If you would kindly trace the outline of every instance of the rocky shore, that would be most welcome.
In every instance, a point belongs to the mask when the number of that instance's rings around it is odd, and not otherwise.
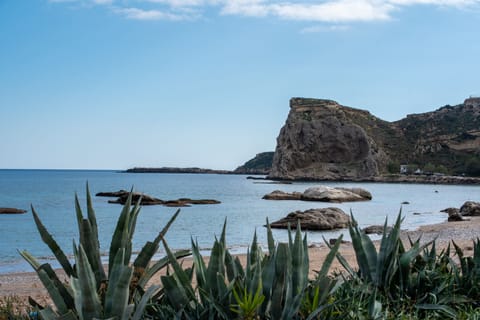
[[[480,216],[470,217],[470,221],[452,222],[446,222],[438,224],[423,226],[414,231],[403,231],[401,236],[405,244],[408,244],[408,237],[414,240],[421,236],[421,242],[424,243],[436,239],[437,251],[445,248],[453,240],[456,244],[460,246],[466,255],[473,255],[473,240],[477,239],[480,235]],[[45,291],[35,272],[0,274],[0,297],[10,296],[14,295],[25,301],[31,296],[41,303],[48,301]],[[321,243],[311,243],[309,251],[310,265],[310,276],[315,277],[315,272],[321,265],[329,251],[325,244]],[[343,243],[340,247],[340,252],[351,265],[355,265],[355,254],[351,243]],[[193,261],[189,258],[185,258],[183,265],[184,267],[191,266]],[[332,270],[342,271],[341,267],[337,260],[333,265]],[[246,264],[246,255],[240,255],[241,262]],[[67,280],[60,272],[60,280]]]
[[[448,176],[422,175],[407,175],[396,174],[392,175],[383,175],[367,177],[353,178],[331,178],[319,179],[308,177],[304,177],[292,179],[282,178],[277,180],[282,181],[315,182],[322,182],[326,181],[337,182],[365,182],[388,183],[402,183],[425,184],[435,184],[458,185],[480,185],[480,178],[476,177]],[[275,181],[275,178],[269,178],[267,179]]]

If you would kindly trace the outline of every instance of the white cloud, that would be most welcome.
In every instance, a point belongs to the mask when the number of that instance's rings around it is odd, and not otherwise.
[[[128,0],[116,1],[117,5],[113,6],[115,0],[47,0],[51,2],[66,2],[91,3],[101,5],[105,5],[115,12],[124,16],[129,19],[144,20],[167,20],[172,21],[193,20],[205,14],[215,12],[222,15],[229,15],[261,18],[266,17],[274,17],[285,20],[320,22],[335,24],[378,21],[389,21],[395,11],[407,6],[422,5],[461,8],[473,6],[480,6],[480,0]],[[130,3],[135,3],[135,7],[131,6]],[[307,32],[313,32],[306,28]]]
[[[269,15],[271,12],[271,6],[267,4],[261,0],[229,0],[224,3],[222,8],[221,13],[227,15],[237,15],[255,17],[261,17]]]
[[[127,19],[140,20],[162,20],[177,21],[190,19],[188,17],[168,12],[164,12],[157,10],[146,10],[130,7],[132,8],[114,8],[113,11],[118,14],[125,16]]]
[[[390,17],[389,13],[393,10],[393,6],[387,3],[375,3],[364,0],[335,0],[318,4],[282,4],[272,5],[272,10],[274,14],[281,18],[291,20],[317,21],[328,22],[345,22],[368,21],[388,20]]]

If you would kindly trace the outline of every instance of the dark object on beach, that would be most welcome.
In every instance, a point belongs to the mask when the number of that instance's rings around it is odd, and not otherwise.
[[[372,225],[363,229],[363,230],[365,233],[366,234],[375,234],[379,235],[383,234],[384,230],[384,226],[382,225]],[[387,226],[386,230],[388,234],[392,229],[392,227],[388,226]]]
[[[276,228],[287,229],[289,225],[294,230],[299,222],[302,230],[331,230],[347,228],[350,218],[343,210],[333,207],[328,208],[311,209],[304,211],[297,211],[289,213],[286,217],[274,222],[270,224],[271,228]]]
[[[468,201],[461,206],[460,211],[461,215],[464,216],[480,216],[480,202]]]
[[[0,214],[22,214],[27,212],[26,210],[14,208],[0,208]]]
[[[331,246],[335,245],[338,240],[337,238],[331,238],[329,239],[329,243]],[[341,244],[346,244],[351,242],[345,240],[341,240]]]

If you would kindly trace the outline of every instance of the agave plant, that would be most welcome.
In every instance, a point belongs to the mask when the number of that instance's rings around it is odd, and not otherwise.
[[[292,231],[288,231],[289,239],[287,243],[275,243],[267,220],[268,253],[264,254],[255,234],[246,256],[247,260],[244,268],[238,258],[231,255],[226,246],[226,222],[219,240],[215,240],[207,266],[201,254],[197,243],[192,240],[193,269],[185,269],[178,263],[165,242],[164,246],[171,260],[172,274],[161,276],[166,300],[160,303],[167,304],[172,308],[165,308],[157,317],[174,317],[192,319],[230,319],[240,317],[240,319],[284,319],[307,318],[309,314],[303,314],[303,310],[312,315],[312,319],[324,310],[329,294],[333,291],[335,280],[328,277],[328,270],[337,253],[340,240],[332,249],[316,278],[312,281],[308,279],[309,261],[306,237],[302,238],[299,225],[293,238]],[[309,307],[304,309],[307,299],[310,299]],[[197,282],[193,284],[194,275]]]
[[[67,256],[44,226],[34,208],[32,206],[32,213],[38,230],[42,239],[49,247],[66,274],[70,279],[69,283],[62,283],[49,263],[41,264],[27,251],[19,252],[35,270],[50,296],[55,308],[50,307],[42,308],[39,313],[43,319],[79,319],[83,320],[98,319],[140,319],[149,300],[160,291],[160,286],[151,286],[147,288],[148,281],[159,271],[168,265],[169,259],[165,258],[151,264],[153,256],[157,251],[161,240],[178,215],[179,211],[174,214],[155,239],[146,243],[132,264],[130,262],[132,255],[132,240],[134,233],[137,219],[140,209],[139,202],[132,207],[132,199],[130,195],[120,214],[112,239],[109,252],[108,276],[102,266],[98,229],[89,189],[87,183],[87,217],[83,216],[78,197],[75,195],[75,206],[80,238],[78,246],[74,243],[75,266],[71,264]],[[171,255],[175,259],[189,255],[190,251],[180,251]]]

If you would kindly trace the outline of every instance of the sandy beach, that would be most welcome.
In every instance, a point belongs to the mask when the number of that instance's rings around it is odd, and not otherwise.
[[[437,249],[445,248],[451,240],[455,241],[464,251],[467,256],[473,254],[473,240],[480,236],[480,217],[469,217],[469,221],[455,222],[446,222],[438,224],[423,226],[414,231],[402,231],[402,238],[405,244],[409,243],[407,238],[416,239],[420,236],[423,243],[437,238]],[[25,273],[12,273],[0,275],[0,297],[12,296],[16,296],[23,300],[27,300],[29,295],[42,304],[48,301],[47,295],[35,272],[27,272]],[[310,265],[310,276],[313,277],[316,270],[319,270],[329,250],[325,244],[318,244],[313,246],[309,249]],[[353,266],[355,263],[355,255],[351,243],[343,243],[340,248],[340,252]],[[336,259],[331,269],[340,271],[343,269]],[[185,267],[192,264],[192,259],[185,258],[183,264]],[[67,280],[62,271],[58,270],[61,280]],[[244,264],[245,260],[245,255],[239,255],[240,259]]]

